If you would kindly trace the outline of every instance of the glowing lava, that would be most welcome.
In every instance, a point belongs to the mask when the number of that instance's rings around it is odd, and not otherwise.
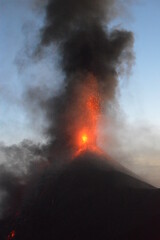
[[[71,127],[75,126],[74,127],[74,131],[72,131],[75,135],[75,140],[72,145],[75,145],[76,150],[74,155],[73,158],[78,155],[87,150],[90,151],[99,151],[97,145],[96,141],[97,139],[97,123],[101,113],[101,109],[100,105],[101,101],[100,97],[98,84],[96,79],[93,75],[89,75],[85,80],[85,84],[78,86],[78,91],[76,91],[76,99],[74,103],[74,111],[71,112],[73,113],[77,112],[76,113],[75,115],[70,114],[74,117],[71,118],[75,120],[75,121]]]
[[[12,240],[15,236],[15,231],[13,230],[8,236],[7,240]]]
[[[82,134],[82,143],[85,144],[88,142],[88,137],[85,133],[83,136]]]

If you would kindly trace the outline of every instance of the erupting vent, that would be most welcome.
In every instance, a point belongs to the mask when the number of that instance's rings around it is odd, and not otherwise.
[[[87,144],[88,140],[88,136],[85,134],[83,134],[82,137],[82,144]]]

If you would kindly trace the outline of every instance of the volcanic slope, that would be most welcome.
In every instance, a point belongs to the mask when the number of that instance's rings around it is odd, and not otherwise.
[[[76,240],[89,239],[94,240],[117,239],[121,240],[138,239],[152,239],[153,240],[160,239],[160,190],[157,189],[131,176],[126,172],[119,168],[110,161],[106,160],[104,156],[97,155],[92,153],[86,152],[65,166],[55,173],[51,167],[42,174],[34,185],[29,187],[23,203],[20,215],[15,221],[13,228],[15,232],[14,240],[49,240],[53,239],[58,240],[65,239]]]

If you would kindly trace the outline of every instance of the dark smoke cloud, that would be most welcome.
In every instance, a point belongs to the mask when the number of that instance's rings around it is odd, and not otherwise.
[[[115,18],[117,11],[121,9],[123,5],[121,1],[93,0],[95,1],[87,0],[80,1],[66,0],[50,0],[46,7],[46,13],[45,24],[41,31],[41,48],[52,45],[57,45],[59,49],[59,53],[61,57],[60,66],[65,75],[65,88],[62,94],[55,98],[54,96],[49,98],[43,106],[49,123],[49,128],[47,129],[47,133],[50,137],[51,141],[51,148],[55,146],[55,138],[59,145],[68,146],[69,140],[71,138],[73,130],[70,126],[73,124],[71,117],[69,119],[70,112],[74,112],[74,107],[71,107],[74,103],[76,99],[76,88],[80,88],[81,84],[85,84],[88,75],[91,74],[97,78],[100,94],[107,100],[106,103],[112,101],[116,96],[116,92],[118,84],[118,70],[124,60],[131,62],[133,58],[132,52],[133,36],[131,32],[116,29],[112,31],[108,31],[108,25],[111,19]],[[71,130],[69,133],[65,130],[70,128]],[[41,95],[40,98],[41,103]]]
[[[109,84],[110,79],[108,77],[116,77],[116,67],[120,62],[120,58],[126,49],[130,51],[127,46],[131,46],[133,42],[133,37],[131,32],[120,30],[116,30],[110,33],[106,30],[110,18],[110,14],[112,14],[116,5],[116,1],[108,1],[104,0],[98,1],[97,0],[91,1],[92,0],[76,1],[69,0],[67,1],[62,0],[60,1],[49,1],[46,10],[47,10],[46,23],[42,31],[42,45],[47,45],[53,43],[59,44],[60,49],[60,53],[62,56],[62,67],[67,75],[78,72],[90,72],[99,77],[99,81],[105,81],[107,85],[113,85],[116,83]],[[105,23],[106,29],[104,29],[104,25]]]

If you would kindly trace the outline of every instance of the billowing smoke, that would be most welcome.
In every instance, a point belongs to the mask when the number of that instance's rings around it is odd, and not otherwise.
[[[41,32],[41,47],[52,45],[57,45],[59,50],[60,58],[60,66],[65,75],[65,88],[61,94],[57,97],[51,97],[44,103],[41,106],[46,112],[47,117],[49,121],[49,128],[47,129],[47,133],[50,137],[51,143],[51,149],[54,148],[56,141],[60,147],[63,143],[63,148],[67,147],[68,148],[76,131],[77,121],[82,117],[79,115],[84,115],[86,119],[82,120],[86,122],[87,116],[83,113],[85,107],[82,100],[83,96],[84,86],[88,84],[88,79],[94,78],[97,84],[97,93],[100,97],[100,113],[102,113],[106,105],[115,99],[118,82],[118,77],[117,72],[121,65],[126,60],[128,64],[132,59],[132,51],[133,37],[132,33],[124,30],[109,30],[108,25],[111,19],[113,19],[119,7],[119,2],[117,1],[104,0],[100,1],[96,0],[93,1],[89,0],[78,1],[68,0],[55,0],[47,2],[45,24]],[[92,82],[89,88],[92,88]]]

